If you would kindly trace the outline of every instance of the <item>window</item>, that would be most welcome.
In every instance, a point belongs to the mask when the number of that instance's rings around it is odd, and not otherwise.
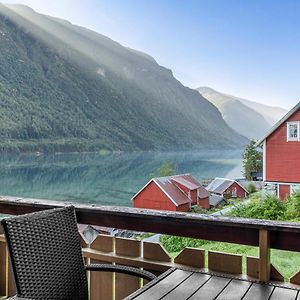
[[[232,197],[236,198],[237,196],[237,189],[235,186],[232,190]]]
[[[297,193],[295,192],[300,192],[300,185],[294,184],[295,185],[291,185],[290,188],[290,194]]]
[[[299,136],[299,121],[297,122],[287,122],[287,141],[300,141]]]

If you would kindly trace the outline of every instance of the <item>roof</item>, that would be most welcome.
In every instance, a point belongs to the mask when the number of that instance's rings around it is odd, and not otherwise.
[[[226,202],[224,203],[228,202],[222,197],[224,196],[213,194],[211,195],[210,195],[209,199],[209,203],[210,205],[215,207],[219,205],[222,202]]]
[[[202,187],[201,183],[191,175],[189,174],[184,174],[180,175],[172,176],[172,180],[181,184],[188,188],[188,189],[193,190],[197,189],[200,187]]]
[[[158,178],[154,178],[153,180],[161,189],[171,200],[176,206],[182,205],[188,203],[192,202],[191,201],[185,193],[175,185],[172,181],[172,177],[162,177]]]
[[[222,194],[234,183],[238,184],[239,186],[247,192],[248,192],[243,186],[234,180],[230,179],[222,178],[218,178],[217,176],[206,188],[207,190],[212,193]]]
[[[209,196],[208,192],[205,189],[198,180],[195,179],[192,175],[188,174],[180,174],[182,175],[177,175],[164,177],[160,177],[151,179],[144,187],[133,196],[132,200],[153,181],[175,205],[178,206],[192,202],[185,193],[178,187],[177,188],[176,182],[181,184],[187,187],[188,189],[193,190],[199,188],[199,194],[200,198],[205,198]]]
[[[262,137],[257,143],[256,145],[259,146],[280,126],[291,117],[294,113],[300,109],[300,102],[292,109],[282,118]]]
[[[201,186],[200,188],[199,186],[199,190],[198,197],[201,199],[209,197],[209,193],[205,187]]]

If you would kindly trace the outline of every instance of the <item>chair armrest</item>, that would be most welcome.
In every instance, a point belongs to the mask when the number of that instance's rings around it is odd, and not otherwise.
[[[34,300],[36,299],[28,298],[27,298],[15,296],[13,297],[5,299],[8,300]]]
[[[89,271],[94,271],[111,272],[122,273],[139,277],[150,281],[156,278],[156,276],[150,272],[149,271],[141,270],[137,268],[122,265],[102,264],[88,264],[90,265],[86,265],[86,270]]]

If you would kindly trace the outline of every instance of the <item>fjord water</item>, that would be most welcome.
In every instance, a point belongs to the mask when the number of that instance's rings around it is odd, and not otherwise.
[[[214,150],[192,152],[151,152],[117,153],[102,155],[98,153],[70,153],[51,155],[37,154],[2,155],[0,161],[0,194],[16,196],[79,202],[84,203],[94,203],[106,205],[113,205],[132,206],[131,197],[149,181],[150,177],[157,174],[157,169],[166,162],[172,162],[176,167],[177,173],[190,173],[199,179],[218,177],[241,177],[242,150],[226,151]]]

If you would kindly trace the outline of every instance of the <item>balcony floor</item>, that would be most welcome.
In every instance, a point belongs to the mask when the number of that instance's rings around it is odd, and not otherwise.
[[[139,300],[146,299],[157,300],[155,299],[171,300],[178,299],[183,300],[187,299],[192,300],[200,299],[207,300],[217,299],[218,300],[237,300],[241,299],[246,300],[283,300],[300,300],[299,290],[270,284],[265,284],[239,279],[230,278],[221,276],[188,271],[177,269],[172,269],[161,276],[127,298],[125,299],[134,299]]]

